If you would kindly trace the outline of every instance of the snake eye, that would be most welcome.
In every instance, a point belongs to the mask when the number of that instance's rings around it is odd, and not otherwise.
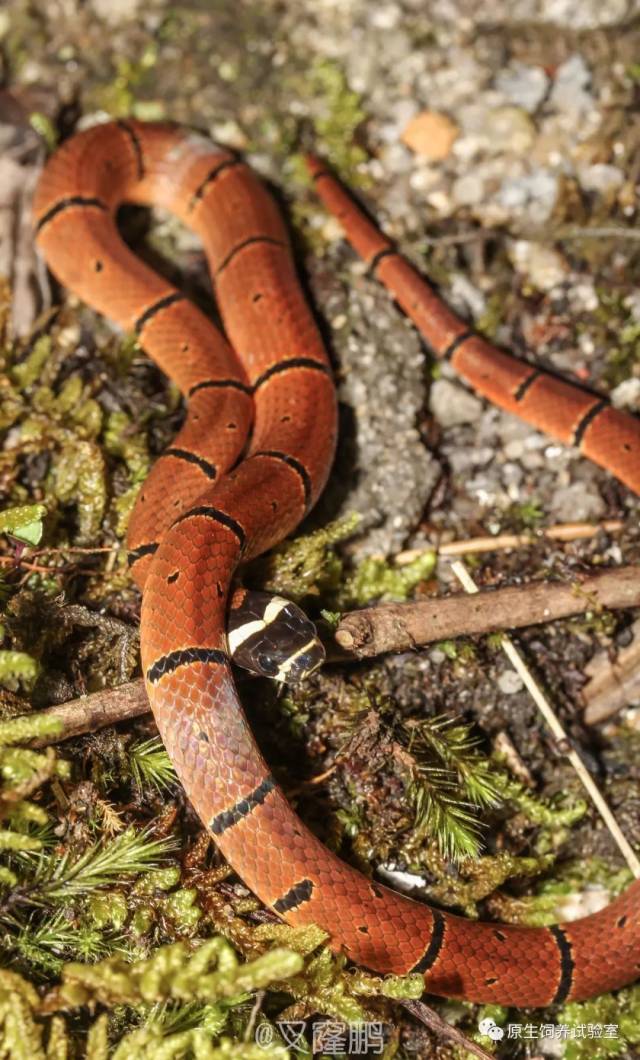
[[[278,665],[273,656],[265,652],[260,652],[257,657],[257,664],[260,671],[266,676],[272,677],[276,675],[278,671]]]

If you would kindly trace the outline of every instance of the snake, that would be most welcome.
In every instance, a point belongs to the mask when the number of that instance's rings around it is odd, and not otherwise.
[[[141,589],[141,662],[149,700],[161,736],[185,792],[208,833],[249,889],[272,911],[292,926],[316,924],[328,933],[331,947],[351,962],[382,974],[423,973],[426,993],[482,1003],[538,1007],[584,999],[629,984],[640,976],[640,881],[636,881],[599,912],[574,921],[538,927],[471,920],[401,894],[358,872],[321,843],[293,811],[253,738],[235,686],[227,636],[227,609],[238,565],[272,548],[295,529],[321,494],[332,466],[337,434],[336,393],[328,354],[298,278],[286,223],[265,184],[239,156],[184,126],[125,119],[92,126],[67,139],[46,163],[33,202],[37,244],[58,282],[130,334],[187,399],[184,423],[171,445],[158,457],[139,494],[127,533],[132,575]],[[435,357],[446,361],[481,396],[579,451],[640,494],[640,421],[594,393],[493,346],[469,328],[379,229],[321,159],[307,158],[312,185],[368,268],[418,329]],[[222,329],[129,249],[119,233],[115,215],[122,202],[166,208],[199,236],[206,254]],[[309,669],[317,665],[308,625],[296,650]],[[285,610],[286,601],[250,618],[254,629],[271,626],[264,612]],[[272,674],[281,667],[265,652]]]

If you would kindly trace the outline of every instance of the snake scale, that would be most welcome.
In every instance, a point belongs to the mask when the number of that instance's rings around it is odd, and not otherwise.
[[[540,929],[470,921],[402,896],[360,874],[325,848],[294,814],[253,740],[234,686],[225,641],[226,606],[236,565],[265,551],[291,533],[322,492],[332,462],[336,436],[336,398],[327,355],[295,274],[287,233],[275,202],[253,172],[237,156],[178,126],[125,120],[93,127],[65,142],[46,165],[35,199],[36,240],[55,276],[89,305],[137,336],[142,347],[186,396],[188,409],[182,430],[154,466],[139,497],[129,530],[133,574],[142,589],[141,656],[148,694],[161,736],[192,804],[226,858],[261,901],[294,925],[317,923],[352,961],[383,973],[423,972],[428,992],[472,1001],[531,1006],[581,999],[627,984],[640,976],[640,880],[595,916]],[[308,160],[318,194],[341,223],[350,242],[420,331],[437,357],[445,358],[479,394],[582,452],[640,494],[640,422],[592,394],[498,350],[469,330],[364,214],[320,161]],[[117,231],[114,214],[123,201],[164,206],[198,234],[203,241],[226,338],[196,307],[128,250]]]

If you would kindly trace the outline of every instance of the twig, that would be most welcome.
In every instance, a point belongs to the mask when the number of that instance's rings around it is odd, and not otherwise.
[[[495,1060],[494,1056],[469,1039],[459,1030],[440,1016],[431,1008],[421,1001],[413,1000],[404,1000],[400,1004],[417,1019],[423,1023],[440,1037],[450,1041],[463,1048],[473,1055],[479,1057],[483,1060]]]
[[[255,1027],[257,1019],[265,999],[266,992],[263,988],[256,991],[254,1002],[250,1012],[249,1017],[243,1038],[244,1042],[250,1042],[254,1037]]]
[[[560,240],[567,239],[592,238],[602,239],[614,238],[625,239],[635,241],[640,240],[640,233],[637,228],[618,226],[604,226],[582,227],[573,226],[558,229],[553,238]]]
[[[22,559],[0,556],[0,566],[48,574],[64,573],[71,569],[71,565],[67,565],[60,567],[48,567],[27,562]]]
[[[45,716],[58,719],[62,722],[63,728],[59,734],[42,737],[31,742],[31,747],[41,747],[87,733],[148,712],[150,708],[143,681],[141,679],[120,685],[115,688],[90,694],[60,705],[53,706],[42,712]]]
[[[608,520],[600,524],[578,523],[560,524],[534,532],[519,534],[505,534],[468,539],[434,545],[439,555],[447,557],[472,553],[481,553],[529,546],[545,538],[566,542],[590,538],[602,531],[609,533],[617,532],[624,528],[624,522],[620,520]],[[424,553],[427,549],[422,548],[403,551],[395,556],[396,565],[406,565]]]
[[[620,608],[640,605],[640,567],[622,567],[583,579],[578,585],[546,583],[484,591],[471,603],[465,594],[415,603],[385,605],[352,612],[344,616],[334,636],[341,649],[331,654],[343,661],[352,661],[386,652],[407,650],[428,642],[466,634],[488,633],[500,629],[516,628],[601,608]],[[60,741],[143,714],[149,709],[142,681],[134,681],[49,708],[44,714],[62,720],[63,732],[55,738],[47,737],[37,747]]]
[[[347,613],[342,618],[335,633],[335,640],[341,648],[361,658],[373,656],[387,652],[408,650],[427,643],[463,635],[486,633],[503,629],[518,628],[603,608],[612,609],[640,606],[640,566],[624,566],[586,577],[573,584],[547,582],[483,591],[472,604],[463,594],[408,603],[381,605]]]
[[[609,651],[604,650],[595,655],[586,668],[585,673],[589,680],[581,692],[582,701],[586,704],[583,717],[586,724],[595,724],[605,720],[627,705],[636,702],[640,702],[640,619],[630,628],[634,638],[629,645],[620,649],[613,660]]]
[[[567,735],[548,700],[543,693],[516,647],[508,636],[503,636],[501,642],[502,648],[526,686],[557,742],[559,747],[566,750],[566,755],[613,837],[634,876],[640,878],[640,861],[627,841],[614,816],[577,752],[572,748]],[[453,561],[452,570],[468,594],[478,594],[479,590],[466,568],[460,561]]]

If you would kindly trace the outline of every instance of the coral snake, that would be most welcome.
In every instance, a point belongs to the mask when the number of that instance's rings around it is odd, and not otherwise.
[[[286,228],[273,199],[251,170],[231,153],[178,126],[123,120],[87,129],[62,145],[45,168],[35,199],[37,242],[56,277],[95,309],[137,335],[141,346],[186,395],[188,409],[182,430],[154,466],[140,494],[129,531],[133,575],[143,590],[141,625],[143,671],[157,725],[189,799],[226,858],[261,901],[292,924],[318,923],[350,960],[382,973],[423,972],[428,992],[475,1001],[534,1006],[581,999],[628,984],[640,975],[640,880],[597,914],[556,926],[532,928],[467,920],[402,896],[364,876],[326,849],[296,816],[279,789],[250,732],[231,676],[225,628],[229,587],[238,563],[265,551],[291,533],[322,492],[332,462],[336,433],[336,399],[326,351],[295,274]],[[437,357],[448,359],[461,377],[481,395],[583,453],[640,493],[640,422],[599,397],[502,352],[471,332],[378,230],[319,161],[308,160],[317,193],[342,225],[348,240],[418,328]],[[131,252],[118,234],[114,216],[121,201],[165,207],[202,237],[226,338],[193,304]]]

